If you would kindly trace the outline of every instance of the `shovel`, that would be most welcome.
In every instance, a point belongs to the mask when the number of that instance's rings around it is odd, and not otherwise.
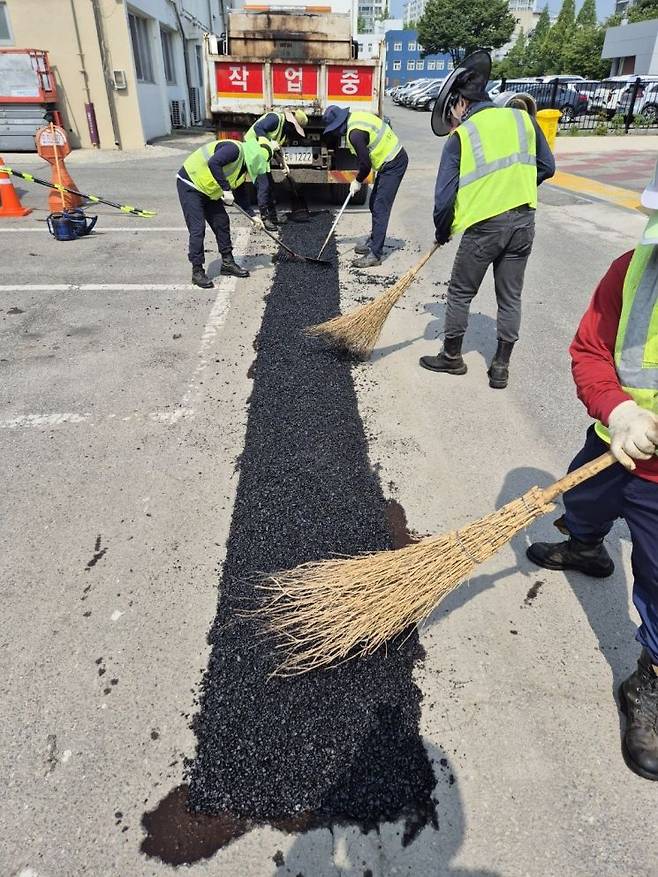
[[[318,259],[319,259],[327,245],[332,234],[333,234],[342,215],[345,210],[348,203],[352,196],[351,192],[349,192],[339,212],[321,249],[318,254]]]
[[[296,261],[305,261],[309,263],[319,264],[325,266],[332,265],[331,261],[309,256],[298,254],[280,240],[277,236],[263,227],[261,230],[280,246],[279,247],[285,251]],[[241,213],[253,224],[255,224],[254,218],[234,201],[233,206]]]

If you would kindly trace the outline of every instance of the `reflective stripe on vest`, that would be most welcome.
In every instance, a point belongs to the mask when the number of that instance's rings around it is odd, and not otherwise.
[[[353,130],[365,131],[368,136],[368,151],[374,170],[378,170],[388,161],[392,160],[400,151],[402,146],[396,135],[388,124],[375,115],[362,111],[355,111],[350,113],[347,129],[347,145],[352,154],[356,154],[356,150],[352,145],[349,138]]]
[[[622,298],[622,307],[615,345],[615,365],[622,389],[640,406],[658,415],[658,246],[640,245],[635,250],[625,276]],[[606,441],[610,441],[609,431],[601,422],[597,422],[595,428],[598,435]]]
[[[266,132],[265,136],[270,140],[278,142],[280,145],[284,145],[286,138],[283,132],[285,121],[285,114],[283,113],[276,112],[279,121],[277,126],[273,132]],[[244,140],[257,138],[257,136],[255,128],[257,124],[265,119],[265,118],[272,113],[266,113],[261,116],[247,131],[244,136]]]
[[[535,208],[537,204],[536,160],[536,135],[530,118],[525,111],[508,108],[483,109],[458,127],[453,135],[460,137],[461,151],[459,188],[455,208],[455,216],[451,232],[456,233],[484,220],[525,204]]]
[[[212,200],[218,200],[222,198],[223,190],[210,171],[208,163],[218,146],[228,143],[232,143],[238,147],[239,155],[235,161],[223,166],[223,172],[231,189],[237,189],[246,179],[246,168],[243,156],[243,147],[241,142],[230,140],[220,140],[211,142],[202,146],[190,155],[183,166],[195,187]]]

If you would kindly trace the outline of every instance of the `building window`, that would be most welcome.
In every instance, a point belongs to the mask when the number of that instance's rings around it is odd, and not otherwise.
[[[436,68],[436,61],[432,61],[428,60],[427,65],[427,69],[430,70],[435,70]]]
[[[393,45],[393,51],[399,52],[402,51],[402,43],[400,42],[395,42]]]
[[[399,60],[393,62],[393,68],[392,66],[393,71],[400,71],[401,69],[401,63]]]
[[[436,64],[438,70],[444,70],[445,68],[445,62],[441,60],[439,61],[437,61]]]
[[[133,52],[136,70],[136,74],[138,82],[154,82],[149,41],[149,32],[147,20],[132,13],[129,13],[129,22]]]
[[[13,43],[13,39],[9,21],[9,16],[6,2],[2,1],[0,4],[0,45],[10,45]]]
[[[416,70],[424,70],[424,61],[416,61]]]
[[[410,41],[408,44],[408,51],[416,51],[417,45],[415,41]]]
[[[160,30],[166,83],[171,84],[175,84],[176,80],[174,55],[172,33],[162,27]]]
[[[415,61],[407,61],[407,70],[410,71],[415,69]]]

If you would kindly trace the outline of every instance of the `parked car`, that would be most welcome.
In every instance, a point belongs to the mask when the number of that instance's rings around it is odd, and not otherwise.
[[[628,109],[632,92],[632,86],[639,77],[636,74],[614,77],[602,81],[592,95],[591,102],[591,109],[595,112],[604,112],[609,118],[619,112],[625,112],[619,106],[622,99],[627,91],[626,102],[626,109]],[[656,82],[658,78],[654,76],[645,76],[641,80]]]
[[[654,125],[658,123],[658,82],[643,83],[638,89],[632,109],[633,115],[643,115],[647,120],[649,125]],[[635,84],[625,89],[620,98],[617,107],[617,113],[625,115],[630,111]]]
[[[416,84],[406,91],[402,96],[400,101],[403,105],[408,106],[411,104],[412,100],[427,88],[431,84],[432,80],[426,79],[416,81]]]
[[[578,116],[586,114],[589,108],[589,100],[587,95],[579,92],[575,86],[569,83],[559,83],[555,85],[554,79],[546,82],[510,80],[506,84],[506,90],[515,91],[521,91],[531,95],[535,100],[538,110],[547,109],[559,109],[562,114],[562,121],[569,122]]]
[[[431,111],[445,79],[436,80],[432,83],[412,100],[411,107],[416,110]]]
[[[426,79],[414,79],[398,87],[393,95],[394,102],[398,103],[402,103],[404,98],[414,89],[425,83]]]

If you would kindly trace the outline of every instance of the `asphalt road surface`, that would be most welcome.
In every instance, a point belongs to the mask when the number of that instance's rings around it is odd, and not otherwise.
[[[658,854],[650,841],[655,788],[626,770],[613,691],[633,667],[635,613],[630,602],[629,537],[623,524],[614,529],[609,548],[617,564],[615,576],[605,582],[534,569],[524,557],[528,539],[556,536],[549,516],[518,537],[445,602],[419,633],[424,656],[413,665],[413,680],[421,690],[413,740],[421,740],[434,776],[434,814],[411,832],[404,818],[371,824],[300,818],[269,825],[226,817],[186,823],[181,791],[197,740],[191,728],[209,658],[208,634],[217,616],[218,586],[236,526],[244,539],[243,466],[254,465],[249,399],[254,392],[262,418],[268,398],[285,431],[290,390],[255,349],[275,271],[271,263],[275,245],[234,221],[236,253],[253,273],[248,280],[221,279],[213,291],[190,287],[185,235],[173,177],[192,141],[172,141],[137,156],[72,157],[71,172],[79,187],[159,212],[147,221],[99,208],[98,232],[81,242],[57,243],[44,230],[45,190],[20,185],[26,204],[36,209],[24,220],[0,220],[0,578],[2,598],[0,764],[3,779],[0,873],[22,877],[191,874],[223,877],[551,877],[556,874],[649,876],[658,872]],[[593,288],[611,260],[634,245],[644,220],[637,214],[544,187],[525,292],[522,338],[514,353],[510,385],[504,393],[488,388],[485,366],[496,347],[493,287],[489,277],[475,302],[465,346],[469,373],[463,377],[436,376],[418,368],[418,356],[437,351],[455,242],[441,249],[391,315],[371,361],[340,368],[330,366],[333,393],[337,380],[356,396],[348,425],[365,437],[371,468],[379,480],[368,515],[382,499],[395,501],[416,533],[442,532],[483,515],[534,485],[561,475],[579,448],[588,422],[571,383],[567,347]],[[349,267],[355,239],[367,231],[367,208],[350,209],[337,230],[338,279],[343,310],[375,294],[414,263],[432,242],[431,198],[442,143],[429,133],[429,116],[395,108],[388,109],[411,157],[389,230],[389,250],[382,267],[367,273]],[[308,317],[315,317],[336,293],[309,271]],[[327,729],[315,737],[308,712],[297,712],[294,738],[308,754]],[[391,685],[390,711],[412,692],[409,675]],[[263,799],[291,779],[261,770]],[[346,782],[363,765],[331,763]],[[41,163],[26,155],[13,163],[32,172],[42,171]],[[394,752],[401,732],[393,720],[386,741]],[[274,361],[280,370],[305,367],[294,357]],[[362,763],[377,765],[377,734]],[[366,708],[352,720],[366,724],[375,720]],[[221,655],[221,629],[212,628],[211,639]],[[373,801],[373,812],[388,813],[386,801]],[[272,509],[273,483],[262,487]],[[252,477],[249,502],[259,502]],[[210,273],[217,273],[210,239]]]

